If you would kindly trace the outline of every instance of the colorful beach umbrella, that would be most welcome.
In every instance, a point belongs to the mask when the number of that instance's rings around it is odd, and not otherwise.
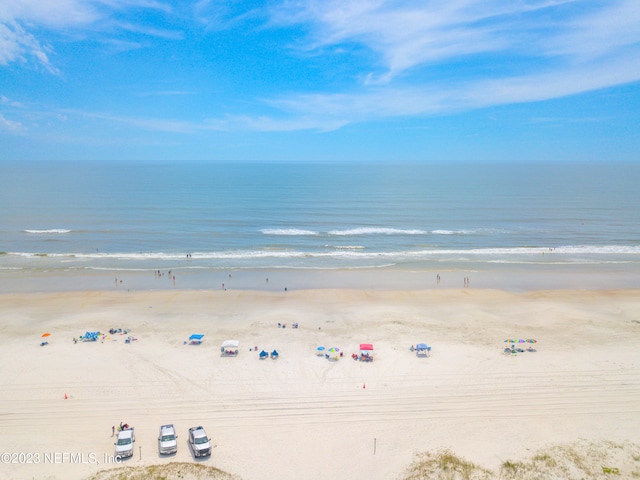
[[[329,357],[338,359],[340,355],[340,349],[335,347],[332,347],[327,350]]]
[[[51,335],[50,333],[46,332],[47,333],[44,333],[40,336],[44,337],[47,337]]]
[[[527,339],[526,342],[529,343],[537,343],[537,340],[533,339]]]

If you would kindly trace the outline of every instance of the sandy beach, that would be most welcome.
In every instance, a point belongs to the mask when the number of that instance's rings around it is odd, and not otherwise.
[[[283,292],[236,290],[91,291],[44,293],[7,293],[0,295],[0,384],[0,451],[2,455],[1,479],[41,478],[85,479],[98,471],[122,466],[113,462],[112,427],[124,422],[136,427],[135,455],[122,463],[128,468],[179,461],[208,464],[243,479],[356,478],[399,479],[418,453],[445,448],[490,470],[547,446],[581,441],[640,444],[640,290],[561,290],[514,292],[491,289],[450,289],[436,290],[309,289]],[[212,440],[212,457],[195,460],[187,444],[188,427],[204,425]],[[165,458],[158,455],[158,427],[173,422],[179,436],[177,454]],[[536,339],[535,352],[503,353],[505,339]],[[350,358],[362,342],[374,344],[374,361],[365,363]],[[221,357],[220,346],[226,338],[240,341],[238,357]],[[318,345],[341,348],[345,356],[333,361],[317,354]],[[409,347],[423,341],[432,347],[430,357],[420,359]],[[87,331],[101,331],[107,336],[95,342],[72,342]],[[637,464],[620,464],[622,479],[640,471]],[[205,334],[202,345],[184,344],[192,332]],[[278,360],[257,358],[261,349],[280,351]],[[110,328],[127,329],[127,333],[107,334]]]

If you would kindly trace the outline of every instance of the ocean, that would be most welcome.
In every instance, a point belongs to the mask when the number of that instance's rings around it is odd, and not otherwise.
[[[0,162],[0,278],[6,282],[21,272],[155,272],[159,270],[214,272],[253,270],[299,269],[307,271],[389,269],[412,271],[468,270],[479,271],[498,265],[624,265],[633,270],[640,264],[640,164],[594,164],[333,164],[191,163],[53,162],[21,163]]]

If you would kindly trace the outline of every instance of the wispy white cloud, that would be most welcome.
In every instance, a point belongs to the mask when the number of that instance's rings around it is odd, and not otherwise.
[[[114,124],[121,124],[147,131],[190,135],[215,131],[248,131],[271,132],[283,132],[304,130],[323,131],[336,130],[349,122],[337,119],[333,116],[315,116],[295,115],[278,118],[259,115],[229,115],[219,118],[210,118],[199,120],[187,120],[171,118],[160,118],[119,115],[100,112],[92,112],[73,110],[66,110],[64,115],[69,117],[103,121]]]
[[[59,70],[50,59],[52,48],[39,38],[37,33],[38,29],[46,29],[68,34],[74,31],[92,31],[110,29],[114,31],[125,31],[150,36],[172,39],[181,39],[181,33],[170,29],[166,30],[136,24],[131,22],[117,21],[111,18],[116,12],[146,9],[168,13],[172,12],[170,5],[164,2],[149,0],[13,0],[0,3],[0,65],[7,65],[14,62],[28,63],[34,61],[53,74],[58,74]],[[107,37],[105,43],[110,42]]]
[[[371,87],[356,93],[346,94],[296,94],[268,100],[270,107],[301,117],[315,116],[319,118],[340,118],[342,123],[351,123],[397,117],[445,114],[491,106],[547,100],[599,89],[640,80],[640,72],[634,63],[619,58],[605,61],[595,70],[591,65],[558,69],[548,72],[492,79],[474,79],[454,85],[435,83],[428,85],[394,87],[389,85]]]
[[[18,108],[22,108],[24,105],[20,102],[11,99],[3,95],[0,95],[0,104]]]
[[[146,26],[135,24],[128,22],[116,22],[119,29],[130,32],[147,36],[173,40],[180,40],[184,38],[184,33],[180,31],[165,29],[151,28]]]
[[[183,90],[163,90],[161,91],[153,91],[139,92],[137,95],[141,97],[154,96],[185,96],[194,95],[198,92]]]
[[[600,4],[577,0],[491,0],[483,2],[472,0],[428,0],[423,2],[374,0],[302,0],[283,4],[274,11],[274,22],[279,25],[307,24],[310,32],[299,47],[327,55],[332,53],[326,47],[345,47],[356,44],[378,55],[378,64],[363,76],[366,80],[359,86],[353,85],[343,92],[329,93],[295,93],[270,99],[269,106],[300,116],[317,115],[323,118],[335,117],[348,122],[354,122],[402,116],[439,114],[503,104],[541,101],[640,81],[640,3],[636,0],[612,0]],[[469,75],[440,77],[442,70],[460,64],[461,59],[476,67]]]
[[[606,3],[605,7],[570,19],[559,33],[548,38],[541,39],[541,44],[547,53],[552,54],[570,56],[582,61],[614,54],[619,51],[630,47],[636,49],[640,48],[640,3],[636,0],[619,0]]]
[[[221,31],[236,28],[248,21],[266,18],[267,14],[265,10],[258,8],[252,4],[246,5],[246,2],[230,0],[199,0],[192,6],[192,13],[196,22],[205,26],[206,31]]]
[[[106,121],[110,123],[116,123],[123,124],[140,129],[157,132],[191,134],[204,129],[202,123],[186,120],[175,119],[155,118],[137,117],[97,112],[90,112],[76,111],[68,110],[65,114],[97,120]]]
[[[200,112],[201,120],[190,120],[137,117],[105,113],[63,112],[153,131],[192,134],[215,130],[283,131],[304,130],[328,131],[352,123],[398,117],[436,115],[505,104],[541,101],[640,81],[640,0],[609,0],[601,3],[582,0],[384,0],[283,0],[274,7],[257,10],[253,2],[204,0],[186,6],[176,2],[145,0],[16,0],[0,3],[0,66],[15,62],[34,62],[57,74],[50,47],[36,36],[37,28],[123,31],[139,35],[107,38],[102,41],[121,49],[143,48],[150,39],[140,40],[139,36],[178,40],[184,35],[179,30],[137,23],[136,16],[118,16],[113,13],[145,8],[157,13],[189,15],[209,32],[244,27],[248,21],[263,20],[262,28],[294,28],[299,39],[294,48],[321,57],[355,58],[360,69],[358,80],[337,87],[277,94],[267,98],[248,100],[252,113],[224,112],[216,119]],[[190,95],[193,91],[177,89],[139,94],[151,96]],[[456,68],[467,68],[465,75],[456,75]]]
[[[500,53],[519,57],[523,67],[535,57],[537,66],[540,59],[561,55],[577,57],[598,52],[607,53],[614,49],[637,44],[640,37],[640,3],[636,0],[618,0],[597,4],[576,0],[489,0],[481,2],[474,0],[428,0],[423,2],[378,0],[305,0],[297,2],[286,2],[274,11],[274,23],[287,25],[307,24],[311,32],[302,44],[307,50],[319,50],[328,46],[355,44],[363,45],[379,56],[378,70],[370,72],[366,77],[371,83],[389,83],[401,74],[409,76],[412,69],[458,61],[462,58],[472,58]]]
[[[0,65],[7,65],[16,61],[26,63],[31,58],[35,58],[40,65],[52,74],[59,74],[58,69],[50,63],[48,52],[49,48],[45,45],[42,45],[34,36],[27,32],[18,24],[14,22],[0,22]]]
[[[10,120],[6,118],[0,113],[0,131],[8,132],[8,133],[16,135],[23,134],[26,130],[22,123],[15,121]]]

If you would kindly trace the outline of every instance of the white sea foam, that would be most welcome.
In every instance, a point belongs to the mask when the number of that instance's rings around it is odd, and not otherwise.
[[[260,230],[262,234],[269,235],[296,236],[314,236],[320,234],[315,231],[302,229],[292,228],[271,228],[269,229],[264,229]]]
[[[374,235],[378,234],[383,235],[421,235],[429,233],[419,229],[404,229],[380,227],[358,227],[358,228],[339,230],[332,230],[328,232],[329,235],[342,236],[369,235]]]
[[[466,234],[470,233],[470,231],[462,230],[454,231],[456,230],[445,230],[441,229],[439,230],[435,230],[431,231],[432,234],[439,235],[449,235]]]
[[[46,229],[42,230],[32,229],[25,229],[24,232],[30,234],[66,234],[71,232],[73,230],[67,229]]]
[[[94,264],[101,267],[110,266],[108,262],[131,262],[135,265],[145,261],[160,262],[178,262],[182,265],[196,266],[218,261],[238,261],[243,263],[247,261],[268,259],[280,261],[285,266],[289,265],[288,260],[295,260],[298,264],[307,259],[364,260],[389,261],[438,260],[501,262],[527,262],[537,258],[533,263],[548,262],[556,263],[567,262],[572,263],[626,261],[630,259],[620,257],[640,257],[640,246],[605,245],[601,246],[564,246],[552,248],[542,247],[488,248],[464,249],[435,249],[377,251],[357,245],[345,245],[330,247],[326,245],[327,250],[306,251],[294,249],[275,250],[271,249],[195,252],[186,261],[184,253],[163,252],[113,253],[96,252],[86,253],[49,253],[7,252],[6,257],[14,256],[41,261],[54,261],[62,263],[71,263]],[[216,265],[206,265],[210,268]]]
[[[434,235],[481,235],[504,234],[509,232],[503,229],[485,228],[477,228],[475,229],[457,229],[459,230],[440,229],[432,230],[430,233]]]

